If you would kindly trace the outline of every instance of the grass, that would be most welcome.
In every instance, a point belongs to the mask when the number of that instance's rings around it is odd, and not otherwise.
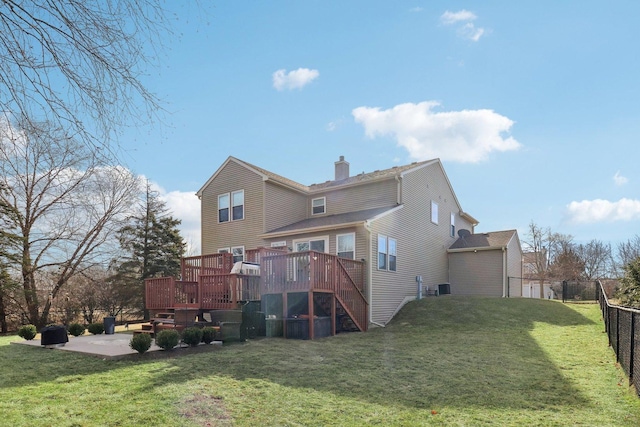
[[[11,345],[19,337],[0,337],[0,424],[16,426],[117,426],[140,425],[223,426],[298,426],[427,425],[460,426],[506,425],[511,426],[637,426],[640,422],[640,403],[615,361],[596,305],[569,305],[547,300],[438,297],[409,303],[388,327],[312,341],[263,339],[225,346],[222,350],[161,359],[144,358],[132,361],[108,361],[56,351]]]

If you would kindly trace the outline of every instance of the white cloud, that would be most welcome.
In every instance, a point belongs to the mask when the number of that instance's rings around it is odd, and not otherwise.
[[[514,122],[508,118],[489,110],[469,110],[446,112],[435,112],[431,110],[440,104],[434,101],[427,101],[416,104],[412,103],[401,104],[387,110],[362,106],[352,111],[355,121],[362,124],[368,137],[391,135],[396,139],[398,145],[407,149],[411,157],[417,160],[436,158],[453,161],[474,163],[485,160],[492,151],[500,152],[516,150],[522,146],[512,137],[507,135]]]
[[[485,32],[484,28],[479,28],[475,27],[472,23],[466,23],[463,27],[459,28],[458,33],[460,37],[472,40],[472,41],[477,42],[480,38]]]
[[[616,202],[601,199],[577,201],[574,201],[567,205],[567,217],[570,222],[587,224],[589,223],[608,222],[640,220],[640,200],[635,200],[624,198]]]
[[[617,186],[621,186],[627,183],[628,183],[628,178],[624,177],[625,176],[620,175],[620,171],[617,171],[614,176],[613,178],[614,182]]]
[[[422,7],[416,6],[418,7],[414,7],[410,9],[410,12],[416,12],[414,13],[422,12],[424,9]]]
[[[294,89],[299,89],[308,84],[319,76],[319,71],[314,69],[302,68],[298,68],[297,70],[293,70],[287,73],[286,69],[280,69],[273,73],[273,87],[279,91],[287,89],[291,90]]]
[[[474,21],[477,17],[474,13],[463,9],[463,10],[456,12],[445,11],[440,17],[440,21],[445,25],[451,25],[460,22]]]
[[[453,25],[461,23],[464,24],[458,27],[457,32],[458,36],[467,39],[477,42],[486,32],[485,28],[477,27],[471,22],[477,19],[477,16],[472,12],[463,9],[463,10],[456,12],[446,11],[440,18],[440,22],[444,25]]]
[[[187,256],[198,255],[201,253],[201,206],[200,201],[196,195],[196,191],[167,191],[156,183],[151,181],[152,190],[157,192],[161,201],[165,202],[171,216],[182,221],[179,227],[180,233],[187,243]],[[147,182],[143,176],[142,182]]]

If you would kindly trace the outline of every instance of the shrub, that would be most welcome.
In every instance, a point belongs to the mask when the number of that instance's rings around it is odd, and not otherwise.
[[[104,333],[104,327],[103,323],[92,323],[87,326],[87,330],[92,334],[94,335],[98,335]]]
[[[213,341],[215,340],[216,332],[215,328],[209,327],[204,327],[202,330],[202,340],[205,344],[209,344]]]
[[[182,338],[183,342],[193,347],[197,346],[201,342],[202,338],[202,329],[195,327],[189,327],[184,330],[182,334]]]
[[[76,337],[80,336],[84,334],[86,328],[82,325],[78,323],[73,323],[69,325],[68,330],[69,334]]]
[[[640,257],[633,260],[624,266],[625,276],[619,280],[619,288],[615,295],[619,300],[621,305],[634,308],[640,308]]]
[[[37,331],[36,327],[34,325],[28,324],[30,325],[25,325],[21,326],[18,330],[18,335],[23,338],[27,340],[31,340],[35,338]]]
[[[130,341],[130,347],[134,350],[141,354],[145,353],[151,346],[152,340],[150,334],[137,334],[132,337]]]
[[[170,350],[177,346],[179,342],[180,338],[180,334],[176,330],[172,329],[166,329],[161,331],[157,334],[155,339],[156,345],[165,350]]]

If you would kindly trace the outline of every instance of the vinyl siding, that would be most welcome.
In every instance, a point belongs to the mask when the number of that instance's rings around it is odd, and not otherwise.
[[[518,297],[522,296],[522,253],[519,241],[516,233],[509,243],[507,249],[507,259],[509,283],[509,296],[514,297]]]
[[[214,180],[202,190],[201,201],[202,254],[217,253],[218,249],[223,247],[244,246],[245,250],[259,247],[263,245],[263,241],[257,237],[264,231],[263,202],[263,194],[264,184],[261,176],[253,172],[231,160],[220,170]],[[238,190],[244,190],[244,219],[222,223],[218,223],[218,195]]]
[[[501,249],[493,250],[480,250],[476,252],[472,251],[449,253],[451,291],[452,295],[469,295],[492,296],[501,297],[503,293],[503,253]]]
[[[311,200],[315,198],[326,197],[326,215],[338,214],[363,210],[374,208],[391,206],[397,204],[397,193],[398,183],[393,179],[385,181],[352,187],[343,188],[338,190],[316,193],[309,197],[307,205],[307,211],[310,218],[311,216]]]
[[[308,217],[310,204],[306,195],[273,183],[265,182],[265,195],[264,199],[265,207],[265,231],[270,231],[302,220]]]
[[[386,324],[401,307],[405,303],[417,296],[417,287],[416,276],[423,276],[423,286],[434,286],[438,284],[448,282],[448,268],[447,249],[455,240],[450,234],[450,212],[456,213],[457,227],[472,228],[459,217],[459,208],[439,162],[413,171],[404,175],[401,186],[403,207],[372,222],[372,249],[369,257],[372,261],[371,319],[377,323]],[[397,272],[382,271],[377,269],[377,239],[379,233],[397,239]],[[431,200],[438,202],[439,224],[431,223]]]
[[[309,233],[301,233],[296,235],[279,238],[267,239],[265,243],[267,247],[270,246],[271,242],[282,241],[286,241],[288,247],[293,248],[293,241],[318,238],[319,237],[329,237],[329,246],[326,252],[333,255],[337,255],[337,235],[355,233],[355,260],[365,259],[367,262],[368,242],[367,231],[361,226],[358,227],[352,227]]]

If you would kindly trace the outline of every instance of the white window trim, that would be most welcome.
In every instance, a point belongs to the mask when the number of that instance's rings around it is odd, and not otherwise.
[[[378,245],[376,257],[377,267],[378,270],[382,271],[397,272],[397,264],[398,254],[397,256],[398,243],[397,239],[382,234],[378,234]],[[380,253],[384,253],[386,261],[385,264],[385,268],[380,268],[379,257]],[[380,250],[379,242],[380,238],[384,238],[385,242],[385,246],[384,251]],[[390,269],[390,259],[391,255],[395,257],[395,269]],[[395,254],[390,254],[390,241],[393,241],[395,244]]]
[[[216,213],[217,217],[217,222],[220,224],[228,222],[232,221],[231,220],[231,198],[230,193],[223,193],[218,195],[217,202],[217,209]],[[220,202],[220,198],[225,196],[228,198],[228,207],[225,209],[229,210],[227,215],[228,217],[227,221],[220,221],[220,209],[221,211]]]
[[[230,194],[230,221],[237,221],[244,220],[245,216],[245,205],[246,207],[245,198],[245,193],[244,188],[240,190],[232,191]],[[242,201],[243,199],[242,205],[238,205],[236,206],[241,206],[243,207],[242,212],[242,218],[237,219],[233,219],[233,209],[236,205],[233,204],[233,198],[234,194],[239,194],[237,193],[242,193]]]
[[[388,269],[388,238],[387,236],[382,234],[378,234],[377,239],[376,265],[378,270],[383,271],[387,271]],[[386,254],[385,255],[385,259],[386,259],[384,268],[380,267],[379,255],[382,253]],[[384,251],[381,251],[380,244],[380,239],[384,237],[385,246]]]
[[[326,197],[318,197],[320,198],[316,198],[312,199],[311,206],[311,214],[314,215],[318,215],[325,214],[326,212]],[[314,202],[318,200],[322,200],[323,204],[322,202],[323,211],[318,213],[314,213]]]
[[[455,237],[455,213],[452,212],[451,215],[450,234],[451,237]]]
[[[232,222],[235,221],[240,221],[245,219],[246,205],[245,194],[245,190],[241,189],[225,193],[222,193],[218,195],[217,217],[217,221],[219,224]],[[242,213],[242,218],[237,219],[233,219],[233,209],[235,205],[233,203],[233,195],[239,193],[243,193],[243,201],[242,205],[236,205],[239,206],[243,206]],[[220,197],[224,196],[228,196],[228,220],[220,222]]]
[[[312,237],[303,239],[297,239],[292,241],[292,247],[294,252],[297,252],[296,247],[298,243],[303,243],[308,242],[310,248],[310,242],[313,241],[317,241],[324,240],[325,245],[325,249],[324,253],[329,253],[329,236],[320,236],[316,237]]]
[[[387,237],[387,263],[388,271],[391,271],[396,272],[397,270],[397,248],[398,246],[397,239],[393,238]],[[390,244],[389,244],[392,240],[395,244],[395,253],[392,255],[390,252]],[[395,257],[395,267],[392,271],[391,266],[391,256]]]
[[[226,247],[224,248],[220,248],[218,249],[218,253],[231,253],[231,249],[230,247]]]
[[[231,247],[231,251],[232,257],[235,257],[234,252],[233,254],[234,249],[242,249],[242,261],[246,260],[245,259],[246,254],[245,251],[245,247],[243,246],[234,246],[236,247]]]
[[[439,204],[432,200],[431,203],[431,222],[437,225],[439,217],[438,219],[439,214],[438,209],[439,209],[438,205]]]
[[[356,237],[355,233],[351,232],[353,233],[348,233],[340,234],[336,235],[336,255],[340,254],[339,253],[339,238],[345,236],[352,236],[353,238],[353,258],[355,261],[356,257]]]

